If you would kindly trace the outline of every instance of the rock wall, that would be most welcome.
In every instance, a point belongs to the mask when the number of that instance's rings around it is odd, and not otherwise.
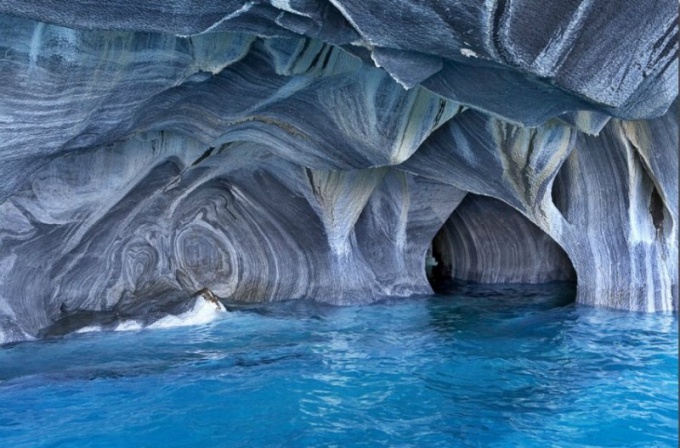
[[[547,5],[533,0],[441,2],[315,0],[198,2],[189,0],[130,2],[0,0],[0,241],[0,343],[34,337],[55,322],[77,312],[129,312],[187,298],[205,286],[230,302],[310,298],[340,304],[430,292],[423,258],[443,223],[455,234],[477,221],[474,253],[486,256],[489,242],[502,238],[532,240],[533,254],[500,252],[500,258],[533,260],[540,252],[550,266],[566,253],[578,279],[578,303],[643,311],[677,311],[678,207],[677,5],[670,1],[570,1]],[[497,270],[473,272],[462,262],[456,275],[484,281],[541,281],[551,277],[534,265],[520,274]],[[508,232],[494,223],[503,216],[533,230]],[[469,192],[468,208],[453,213]],[[448,257],[464,255],[452,243]]]
[[[459,281],[493,284],[502,283],[512,283],[533,284],[557,281],[576,282],[576,275],[568,256],[554,240],[516,210],[501,201],[488,197],[468,194],[437,234],[433,242],[433,253],[438,262],[433,280],[434,283],[453,279]]]

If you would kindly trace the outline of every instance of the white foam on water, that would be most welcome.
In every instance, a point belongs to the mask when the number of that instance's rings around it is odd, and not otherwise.
[[[93,326],[89,326],[83,327],[75,331],[75,333],[83,333],[94,332],[98,332],[102,331],[102,327],[97,325]]]
[[[142,323],[139,322],[135,320],[127,320],[129,321],[124,321],[118,324],[114,330],[115,331],[134,331],[141,330],[143,327]]]
[[[171,328],[206,324],[213,321],[219,317],[227,315],[227,310],[221,303],[208,300],[201,295],[197,299],[192,309],[180,315],[168,315],[145,327],[142,322],[135,320],[128,320],[120,322],[113,330],[117,332],[128,331],[138,331],[144,329],[148,329]],[[101,325],[92,325],[83,327],[75,331],[75,333],[83,333],[100,332],[104,330]],[[3,343],[3,334],[0,332],[0,343]]]
[[[175,316],[166,316],[145,328],[170,328],[206,324],[227,313],[225,308],[220,302],[216,303],[208,300],[200,295],[192,309],[182,314]]]

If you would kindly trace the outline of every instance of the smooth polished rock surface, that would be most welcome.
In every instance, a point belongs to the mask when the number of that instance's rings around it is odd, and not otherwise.
[[[425,272],[425,254],[442,225],[450,238],[443,256],[455,278],[499,282],[538,282],[577,277],[579,303],[642,311],[677,311],[678,200],[677,5],[668,0],[650,2],[567,1],[548,5],[534,0],[441,2],[313,0],[199,2],[190,0],[131,2],[0,0],[0,315],[0,343],[36,337],[70,316],[167,313],[205,287],[227,301],[260,301],[307,298],[338,304],[431,292]]]
[[[402,167],[409,172],[450,184],[474,193],[500,199],[523,214],[564,249],[575,269],[578,279],[577,301],[592,305],[642,311],[677,311],[678,295],[678,257],[677,178],[669,175],[678,169],[678,108],[675,104],[663,117],[643,122],[625,122],[614,120],[608,123],[599,136],[589,136],[554,121],[536,129],[518,128],[474,112],[467,112],[451,120],[427,141]],[[664,160],[663,168],[644,154],[655,154],[654,159]]]
[[[488,197],[468,194],[439,232],[433,242],[433,250],[441,266],[436,267],[443,278],[459,281],[493,284],[502,283],[521,283],[526,284],[545,283],[555,281],[576,281],[576,275],[567,255],[554,240],[514,209],[501,201]]]

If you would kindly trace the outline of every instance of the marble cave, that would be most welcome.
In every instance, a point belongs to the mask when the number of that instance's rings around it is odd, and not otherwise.
[[[438,282],[453,281],[499,284],[573,281],[576,305],[654,313],[678,310],[678,3],[667,0],[599,0],[542,2],[537,0],[433,1],[333,0],[207,1],[191,0],[106,1],[0,0],[0,344],[36,339],[92,322],[132,317],[150,321],[186,308],[202,294],[227,304],[309,299],[337,306],[432,293]]]

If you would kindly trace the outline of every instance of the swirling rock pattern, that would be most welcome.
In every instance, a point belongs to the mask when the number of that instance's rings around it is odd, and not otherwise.
[[[442,266],[438,266],[445,278],[468,282],[489,283],[522,283],[529,284],[556,281],[576,281],[576,276],[568,257],[561,247],[545,233],[515,210],[501,201],[488,197],[468,194],[439,232],[433,242],[433,249]]]
[[[500,199],[520,212],[561,246],[570,258],[578,278],[577,301],[594,305],[642,311],[677,310],[678,295],[677,284],[677,190],[670,192],[678,183],[668,173],[664,187],[660,187],[661,170],[677,170],[678,112],[675,104],[663,117],[643,122],[610,121],[597,137],[578,132],[554,121],[536,129],[518,128],[474,112],[462,114],[431,137],[402,167],[412,173],[448,183],[471,192]],[[652,154],[668,163],[663,169],[644,154]],[[652,136],[651,129],[659,131]]]
[[[312,298],[338,304],[430,292],[424,261],[432,240],[443,225],[437,245],[455,278],[489,282],[536,282],[577,277],[579,303],[644,311],[677,310],[678,125],[677,88],[677,7],[669,0],[645,4],[596,0],[545,5],[535,0],[439,2],[316,0],[198,2],[190,1],[107,2],[0,1],[0,205],[0,343],[39,336],[55,322],[83,312],[127,315],[167,312],[205,286],[230,302]]]

